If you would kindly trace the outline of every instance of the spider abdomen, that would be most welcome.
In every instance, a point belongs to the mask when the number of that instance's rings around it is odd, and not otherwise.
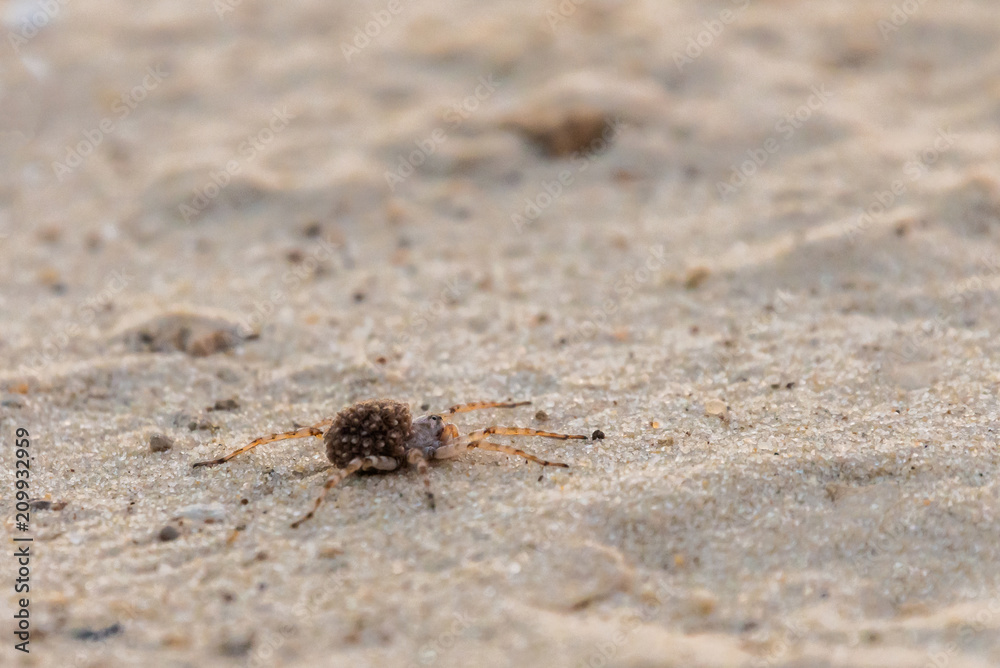
[[[405,444],[412,436],[412,418],[408,405],[402,402],[386,399],[374,399],[356,403],[341,410],[335,417],[333,423],[323,437],[328,458],[337,468],[345,468],[353,459],[371,456],[383,456],[401,460],[404,455]]]

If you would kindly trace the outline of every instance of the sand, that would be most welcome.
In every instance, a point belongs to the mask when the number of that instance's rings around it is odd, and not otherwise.
[[[958,668],[1000,665],[1000,491],[998,458],[1000,155],[1000,27],[993,2],[637,2],[259,3],[180,3],[5,3],[0,168],[0,402],[4,525],[10,538],[32,535],[30,655],[13,650],[14,559],[3,559],[3,665],[60,666],[926,666]],[[531,400],[532,406],[458,415],[462,431],[498,423],[607,437],[599,441],[501,440],[571,467],[549,468],[498,453],[474,452],[430,470],[437,510],[429,509],[416,471],[353,477],[336,489],[314,519],[293,531],[327,476],[319,440],[271,443],[216,469],[191,469],[260,435],[313,423],[369,396],[407,400],[416,414],[471,400]],[[18,426],[31,433],[31,498],[52,503],[32,510],[29,533],[15,528],[13,437]]]

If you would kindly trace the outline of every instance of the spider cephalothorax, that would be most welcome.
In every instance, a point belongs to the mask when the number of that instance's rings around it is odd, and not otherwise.
[[[433,458],[438,449],[447,443],[459,438],[459,433],[455,424],[447,423],[441,415],[431,414],[416,419],[413,423],[413,433],[407,446],[407,450],[414,449],[420,450],[427,458]]]
[[[414,465],[423,474],[427,497],[433,509],[434,499],[427,474],[429,460],[453,458],[473,448],[496,451],[519,456],[542,465],[566,467],[563,463],[546,461],[510,446],[493,443],[486,439],[490,435],[537,436],[560,439],[587,439],[586,435],[570,435],[524,428],[494,426],[461,436],[456,426],[446,421],[446,415],[486,408],[508,408],[525,405],[531,402],[504,403],[482,402],[456,405],[441,414],[432,414],[412,419],[408,404],[388,399],[376,399],[358,402],[343,409],[334,417],[308,427],[256,439],[247,445],[219,459],[194,463],[195,467],[219,465],[259,445],[279,440],[311,436],[324,438],[327,456],[337,469],[329,478],[310,512],[291,526],[295,527],[313,516],[328,490],[353,473],[360,471],[392,471],[405,464]]]

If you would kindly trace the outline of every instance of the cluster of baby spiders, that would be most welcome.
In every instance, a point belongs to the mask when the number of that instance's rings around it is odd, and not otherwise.
[[[388,472],[406,464],[413,465],[422,474],[429,503],[433,510],[434,500],[428,475],[428,462],[433,459],[454,458],[473,448],[519,456],[544,466],[569,467],[563,463],[547,461],[513,447],[490,442],[487,438],[492,435],[535,436],[558,439],[587,439],[586,435],[571,435],[518,427],[493,426],[461,436],[456,426],[448,421],[453,414],[488,408],[511,408],[530,404],[530,402],[478,402],[455,405],[439,414],[429,414],[413,420],[407,403],[389,399],[375,399],[355,403],[343,409],[334,417],[310,426],[259,438],[231,453],[217,459],[194,463],[194,468],[220,465],[260,445],[280,440],[308,437],[324,438],[327,457],[337,469],[328,479],[310,511],[290,526],[294,529],[313,516],[330,489],[352,474],[359,471]]]

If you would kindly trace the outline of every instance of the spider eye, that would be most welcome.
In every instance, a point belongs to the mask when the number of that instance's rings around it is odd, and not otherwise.
[[[441,419],[441,417],[437,415],[432,415],[431,418],[432,419],[436,421],[440,421]]]

